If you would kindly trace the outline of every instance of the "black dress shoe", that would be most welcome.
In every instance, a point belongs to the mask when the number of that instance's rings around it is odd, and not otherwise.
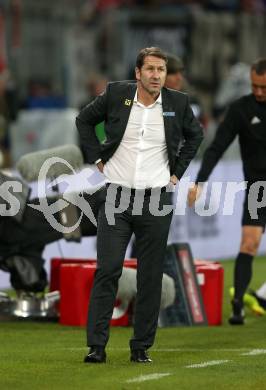
[[[149,357],[146,351],[141,349],[139,350],[131,350],[131,355],[130,360],[131,362],[144,363],[149,363],[153,361],[149,358]]]
[[[233,308],[232,316],[228,319],[229,324],[234,325],[244,325],[244,317],[243,302],[236,299],[233,299],[232,302],[232,310]]]
[[[94,347],[91,347],[89,352],[87,356],[85,356],[84,361],[86,363],[105,363],[106,361],[106,353],[104,347],[96,346],[92,346]]]

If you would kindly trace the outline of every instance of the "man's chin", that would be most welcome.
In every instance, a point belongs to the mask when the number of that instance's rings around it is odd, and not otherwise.
[[[149,90],[150,94],[154,95],[159,94],[160,94],[161,88],[162,87],[153,87],[155,88],[150,88]]]

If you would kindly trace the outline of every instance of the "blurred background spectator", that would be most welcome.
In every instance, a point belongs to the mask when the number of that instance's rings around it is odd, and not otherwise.
[[[80,109],[81,109],[88,104],[97,96],[101,94],[105,89],[108,81],[107,77],[103,74],[97,73],[90,73],[85,84],[87,95],[84,100],[80,105]],[[101,142],[105,139],[104,122],[100,122],[96,127],[96,133],[98,137]]]
[[[80,109],[82,108],[89,103],[97,96],[101,94],[105,89],[108,81],[107,77],[103,74],[98,73],[94,72],[89,74],[86,82],[85,85],[87,95],[84,100],[80,105]]]
[[[9,150],[10,150],[10,146],[9,127],[11,122],[16,120],[18,107],[16,88],[13,80],[8,69],[2,67],[2,71],[0,68],[0,166],[6,167],[11,165]]]
[[[185,77],[185,67],[183,61],[178,57],[172,54],[168,54],[167,71],[167,75],[165,85],[168,88],[174,89],[188,94],[189,96],[190,102],[193,112],[196,117],[201,123],[206,130],[207,124],[207,117],[205,113],[201,102],[194,89],[189,82],[187,77]]]
[[[35,79],[37,80],[29,80],[28,87],[28,93],[25,100],[24,104],[24,108],[29,109],[33,109],[40,108],[44,109],[55,108],[66,108],[66,100],[64,96],[57,95],[55,91],[53,91],[53,86],[49,80],[41,80]],[[21,107],[23,107],[23,103]]]

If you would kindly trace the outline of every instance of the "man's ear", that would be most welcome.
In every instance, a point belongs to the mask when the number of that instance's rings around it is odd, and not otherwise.
[[[135,71],[136,79],[139,80],[140,80],[140,69],[137,67],[135,67]]]

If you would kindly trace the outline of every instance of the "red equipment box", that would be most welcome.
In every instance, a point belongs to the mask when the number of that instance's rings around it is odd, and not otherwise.
[[[201,290],[204,305],[209,325],[222,325],[222,312],[223,298],[224,276],[224,270],[220,263],[216,262],[209,261],[203,260],[196,260],[194,261],[198,278],[198,280]]]
[[[65,325],[80,326],[85,326],[87,321],[87,312],[90,292],[96,267],[96,260],[68,259],[61,259],[57,258],[51,260],[50,291],[59,290],[61,295],[60,304],[60,323]],[[209,325],[220,325],[222,321],[223,287],[224,279],[224,271],[220,263],[202,260],[194,260],[195,265],[204,305]],[[117,301],[111,322],[111,326],[126,326],[130,325],[131,312],[129,307],[126,311],[121,302]],[[125,260],[124,266],[134,268],[138,265],[135,259]]]
[[[54,258],[51,260],[50,273],[50,285],[49,289],[51,292],[56,290],[60,291],[61,290],[60,285],[60,269],[62,264],[96,264],[96,260],[94,259],[85,259],[87,260],[81,259],[73,259],[67,258],[63,259],[59,258]]]
[[[92,287],[94,275],[96,268],[96,260],[84,260],[78,259],[74,260],[70,259],[53,259],[51,265],[51,284],[50,289],[51,291],[58,290],[60,291],[60,323],[65,325],[80,326],[85,326],[87,322],[87,315],[90,293]],[[115,306],[111,323],[112,326],[126,326],[130,325],[131,310],[130,306],[124,307],[122,302],[117,299]],[[135,258],[130,260],[125,260],[124,267],[136,268],[136,262]]]
[[[94,273],[96,268],[96,264],[89,264],[71,263],[69,264],[65,263],[61,264],[60,269],[60,317],[59,322],[64,325],[81,326],[85,326],[87,321],[87,312],[90,292],[93,284]]]

